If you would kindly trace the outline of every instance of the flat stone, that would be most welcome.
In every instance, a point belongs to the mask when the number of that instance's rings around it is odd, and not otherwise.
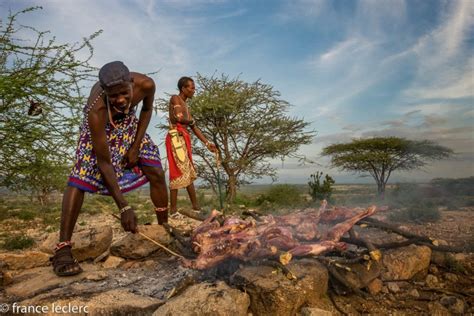
[[[290,280],[282,273],[276,269],[268,266],[245,266],[235,273],[232,282],[249,294],[251,302],[250,309],[254,315],[294,315],[304,305],[317,306],[320,301],[322,296],[326,294],[328,283],[328,272],[326,268],[318,262],[314,260],[294,260],[286,267],[298,278],[295,280]]]
[[[72,250],[74,256],[78,261],[82,261],[90,259],[94,259],[107,251],[112,242],[113,236],[113,229],[109,226],[97,226],[99,227],[94,227],[75,232],[72,237],[72,241],[73,245]],[[49,234],[46,240],[40,245],[40,249],[44,252],[53,254],[55,245],[59,242],[59,232]]]
[[[128,315],[147,316],[152,314],[164,301],[146,296],[140,296],[123,289],[116,289],[94,295],[90,297],[73,297],[52,302],[42,302],[34,299],[21,302],[20,305],[26,305],[33,304],[37,305],[48,306],[49,310],[58,309],[53,315],[65,314],[68,315],[92,315],[111,316]],[[63,313],[63,311],[71,311],[72,308],[83,309],[75,313]]]
[[[93,272],[88,275],[87,275],[86,279],[88,280],[95,281],[100,281],[105,279],[109,277],[108,276],[107,272],[103,271],[96,271],[98,272]]]
[[[102,263],[102,267],[106,268],[107,269],[114,269],[118,267],[124,262],[125,262],[125,259],[118,257],[114,256],[110,256]]]
[[[20,299],[25,299],[56,288],[65,286],[78,281],[84,280],[91,274],[97,270],[94,265],[86,264],[81,265],[84,270],[85,271],[75,276],[63,277],[59,277],[54,274],[51,267],[43,267],[31,269],[30,271],[15,276],[13,280],[13,284],[5,289],[6,294],[10,296],[14,296]]]
[[[372,261],[370,265],[358,263],[348,264],[344,264],[352,270],[350,271],[340,269],[338,270],[341,275],[345,278],[347,282],[356,288],[360,289],[368,286],[368,284],[378,277],[381,273],[383,266],[379,263]]]
[[[110,246],[110,251],[112,255],[129,259],[139,259],[147,257],[154,252],[162,248],[139,234],[134,234],[130,233]],[[166,231],[161,225],[140,225],[138,228],[139,232],[145,235],[159,243],[165,246],[169,245],[171,243],[172,239]]]
[[[411,245],[406,247],[390,250],[384,253],[383,260],[386,270],[382,275],[382,280],[406,280],[410,279],[418,273],[428,269],[430,263],[431,253],[431,249],[426,246],[421,246]]]
[[[169,315],[209,315],[222,316],[226,315],[239,316],[247,316],[247,312],[250,302],[249,296],[245,293],[238,290],[230,288],[225,282],[220,281],[215,284],[207,283],[202,283],[194,285],[185,290],[181,295],[171,299],[153,313],[154,316]]]
[[[33,251],[23,251],[25,252],[5,253],[0,254],[0,262],[3,262],[8,270],[20,270],[29,269],[37,267],[46,266],[50,264],[49,259],[51,255],[43,252]]]

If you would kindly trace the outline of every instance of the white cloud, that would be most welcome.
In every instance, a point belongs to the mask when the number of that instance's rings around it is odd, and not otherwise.
[[[474,37],[474,2],[470,0],[451,1],[440,26],[419,39],[414,46],[408,49],[407,53],[414,53],[417,61],[417,72],[416,77],[411,87],[405,91],[406,96],[418,99],[441,98],[447,99],[469,97],[474,96],[474,81],[473,77],[474,67],[474,59],[469,48],[473,44],[468,42]]]

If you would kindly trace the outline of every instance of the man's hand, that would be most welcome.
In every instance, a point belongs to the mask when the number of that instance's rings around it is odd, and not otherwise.
[[[138,232],[137,225],[137,218],[135,214],[135,212],[133,208],[131,208],[121,213],[121,224],[125,231],[129,231],[133,233],[137,233]]]
[[[128,151],[125,155],[123,159],[126,166],[126,168],[130,168],[130,169],[134,167],[138,164],[139,158],[139,149],[136,147],[132,145]]]

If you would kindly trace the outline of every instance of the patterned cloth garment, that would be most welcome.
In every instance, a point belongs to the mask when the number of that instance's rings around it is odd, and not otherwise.
[[[169,186],[171,190],[185,188],[192,184],[197,178],[196,172],[192,160],[191,141],[191,137],[187,129],[180,124],[177,124],[177,128],[179,132],[179,142],[184,145],[183,147],[185,159],[182,162],[177,156],[176,149],[172,144],[170,135],[168,132],[165,142],[167,152],[167,156],[170,169],[169,176],[170,179]]]
[[[138,167],[131,169],[125,169],[124,157],[134,141],[138,125],[138,119],[135,114],[135,108],[122,118],[114,121],[116,127],[115,129],[109,121],[106,126],[106,134],[112,165],[113,165],[119,186],[122,192],[130,191],[148,182],[148,180],[140,168],[142,166],[150,166],[162,168],[159,149],[153,142],[148,134],[144,136],[139,148],[139,160]],[[89,104],[84,107],[84,118],[80,130],[80,135],[76,152],[76,160],[68,180],[68,185],[89,192],[110,195],[103,182],[102,176],[99,170],[95,153],[93,150],[90,129],[88,123],[88,113],[92,107],[102,94],[90,105]]]

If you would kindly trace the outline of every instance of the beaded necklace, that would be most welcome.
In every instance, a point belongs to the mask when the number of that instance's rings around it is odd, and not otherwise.
[[[106,104],[108,115],[109,121],[114,128],[116,128],[116,126],[113,120],[111,111],[108,97],[106,95]],[[94,101],[91,106],[91,108],[94,106],[104,93],[106,91],[102,90],[99,94]],[[123,112],[119,110],[114,107],[115,110],[120,113],[128,114],[129,107],[124,111]]]

